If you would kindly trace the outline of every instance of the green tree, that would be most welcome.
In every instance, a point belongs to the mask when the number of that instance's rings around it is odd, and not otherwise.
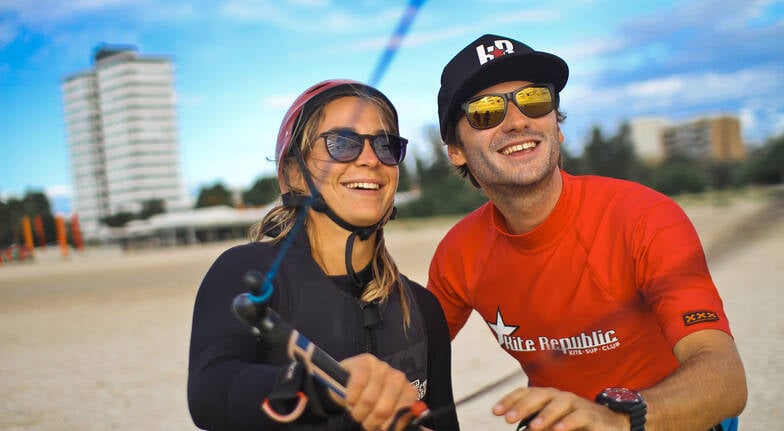
[[[763,147],[753,152],[742,173],[744,180],[756,184],[779,184],[784,182],[784,134],[767,141]]]
[[[27,191],[22,199],[11,198],[5,203],[0,202],[0,246],[6,246],[16,243],[21,243],[23,239],[21,226],[22,218],[27,215],[32,223],[35,216],[40,216],[42,220],[44,229],[45,237],[51,239],[55,237],[55,229],[54,222],[49,201],[45,193],[37,191]]]
[[[107,226],[115,228],[123,227],[129,222],[135,219],[136,215],[130,212],[120,212],[104,217],[100,219],[101,223],[105,224]]]
[[[157,214],[166,213],[165,201],[161,199],[150,199],[142,202],[140,211],[137,214],[129,211],[123,211],[109,215],[100,219],[101,223],[109,227],[116,228],[123,227],[133,220],[146,220]]]
[[[585,149],[581,163],[584,173],[607,176],[620,179],[641,180],[645,175],[642,165],[636,156],[631,138],[630,126],[624,122],[616,135],[608,139],[604,138],[599,127],[595,126],[592,130],[591,138]]]
[[[561,145],[561,165],[564,170],[569,173],[575,175],[584,173],[584,169],[582,165],[582,158],[573,156],[569,150],[563,145]]]
[[[33,215],[50,216],[52,215],[50,202],[44,192],[37,191],[28,191],[23,198],[23,206],[24,210],[27,215]]]
[[[710,183],[712,187],[719,190],[723,190],[732,187],[737,187],[742,185],[746,182],[741,173],[743,168],[743,164],[736,162],[713,162],[708,165],[708,174],[710,178]]]
[[[487,201],[485,195],[471,185],[468,180],[460,177],[454,170],[447,156],[437,130],[433,127],[428,130],[429,141],[432,149],[433,161],[429,163],[417,157],[416,162],[420,193],[419,198],[399,207],[399,217],[423,217],[439,215],[465,214],[475,209]]]
[[[580,160],[581,174],[599,174],[602,168],[608,164],[609,153],[607,150],[607,144],[600,127],[597,125],[592,128],[590,138],[587,144],[584,148]]]
[[[16,199],[11,198],[7,202],[0,202],[0,247],[6,247],[12,244],[21,242],[21,230],[20,221],[23,215],[22,202]]]
[[[204,187],[200,190],[195,207],[199,208],[224,205],[229,206],[233,206],[231,193],[222,183],[217,183],[209,187]]]
[[[413,186],[413,180],[412,176],[410,172],[405,165],[405,163],[401,163],[399,166],[399,174],[398,191],[402,192],[411,190]]]
[[[694,160],[681,156],[675,156],[666,160],[661,164],[652,170],[650,180],[648,185],[662,193],[670,196],[685,193],[697,193],[705,191],[711,181],[702,169],[695,169],[694,166],[698,165]]]
[[[165,205],[165,201],[161,199],[151,199],[142,202],[142,207],[140,211],[137,216],[138,219],[145,220],[157,214],[166,213]]]
[[[277,177],[265,177],[257,180],[251,188],[243,192],[242,195],[243,203],[247,206],[261,206],[272,202],[278,197],[280,192]]]

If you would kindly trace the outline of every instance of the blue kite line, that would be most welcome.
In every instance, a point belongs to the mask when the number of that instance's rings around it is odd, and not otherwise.
[[[274,289],[273,283],[280,265],[286,255],[296,233],[304,224],[307,212],[311,206],[313,198],[309,199],[300,207],[298,215],[292,228],[282,243],[277,255],[271,266],[265,275],[260,291],[258,295],[250,294],[249,299],[255,303],[265,303],[270,297]],[[394,55],[399,48],[403,38],[406,34],[417,12],[426,0],[411,0],[400,22],[381,57],[370,81],[369,85],[375,87],[385,72]]]
[[[399,48],[402,41],[419,9],[426,0],[411,0],[395,31],[392,36],[375,69],[369,82],[369,85],[375,87],[378,83],[385,72],[392,59]]]

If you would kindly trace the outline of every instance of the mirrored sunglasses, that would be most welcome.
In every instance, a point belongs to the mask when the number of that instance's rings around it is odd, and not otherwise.
[[[556,107],[554,87],[548,84],[531,84],[507,93],[495,93],[481,95],[470,99],[461,105],[465,113],[468,122],[474,129],[487,129],[499,125],[505,118],[508,101],[512,101],[524,115],[530,118],[538,118],[548,114]]]
[[[337,129],[324,132],[318,136],[325,139],[327,152],[333,160],[340,162],[348,162],[356,160],[360,155],[364,148],[364,141],[368,140],[373,151],[380,161],[385,165],[394,166],[399,164],[404,159],[408,140],[399,136],[390,134],[381,134],[375,135],[361,134],[349,129]]]

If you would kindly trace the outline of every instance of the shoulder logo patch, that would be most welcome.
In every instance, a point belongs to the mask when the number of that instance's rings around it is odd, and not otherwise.
[[[694,311],[682,314],[683,321],[685,326],[688,326],[696,324],[701,323],[720,320],[717,313],[712,311],[704,310],[699,311]]]

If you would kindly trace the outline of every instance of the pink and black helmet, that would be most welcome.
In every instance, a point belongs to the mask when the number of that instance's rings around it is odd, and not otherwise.
[[[334,79],[320,82],[310,87],[297,97],[286,113],[281,124],[277,138],[276,149],[277,177],[282,194],[288,192],[283,176],[284,160],[291,150],[292,144],[299,145],[302,135],[301,127],[306,122],[317,106],[339,97],[360,92],[380,98],[389,106],[394,116],[394,127],[398,130],[398,120],[397,113],[393,105],[385,95],[378,90],[361,82],[345,79]]]

